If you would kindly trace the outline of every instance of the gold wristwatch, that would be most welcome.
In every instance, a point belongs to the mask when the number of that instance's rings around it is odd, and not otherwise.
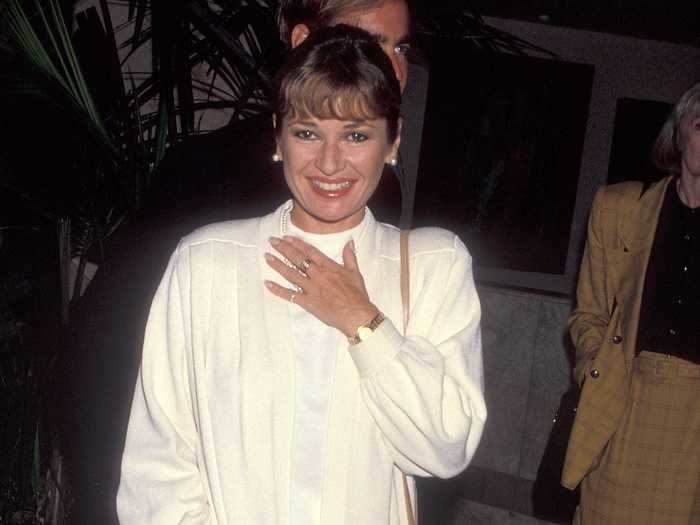
[[[368,323],[364,325],[359,326],[356,331],[355,335],[348,337],[348,341],[351,345],[355,345],[369,338],[372,334],[380,325],[385,319],[385,315],[379,311],[376,316]]]

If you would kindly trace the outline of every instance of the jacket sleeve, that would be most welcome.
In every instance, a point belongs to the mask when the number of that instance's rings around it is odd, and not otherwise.
[[[146,329],[142,360],[133,398],[122,464],[121,476],[117,499],[117,511],[121,525],[201,525],[213,523],[196,459],[197,435],[190,394],[187,367],[188,337],[187,312],[189,308],[186,301],[187,271],[179,268],[177,250],[170,262],[153,301]]]
[[[607,287],[604,225],[608,217],[604,217],[605,187],[596,193],[590,214],[587,238],[580,270],[577,291],[577,304],[569,319],[570,332],[576,351],[574,377],[578,384],[582,384],[604,339],[614,305],[609,303]]]
[[[452,477],[466,468],[478,445],[486,418],[486,409],[483,394],[483,370],[480,327],[480,306],[473,280],[471,259],[464,245],[455,236],[454,249],[435,269],[427,271],[424,286],[416,287],[418,294],[412,293],[411,315],[406,338],[389,319],[385,320],[369,339],[351,348],[350,353],[360,373],[362,396],[377,426],[382,440],[393,460],[406,474],[426,476]]]

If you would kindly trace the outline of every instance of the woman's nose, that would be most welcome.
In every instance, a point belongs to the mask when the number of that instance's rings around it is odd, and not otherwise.
[[[335,174],[343,169],[344,162],[342,149],[336,142],[325,142],[320,149],[316,165],[319,170],[326,175],[331,175]]]

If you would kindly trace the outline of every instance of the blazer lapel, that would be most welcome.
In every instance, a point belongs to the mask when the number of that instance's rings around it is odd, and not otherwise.
[[[624,210],[620,220],[620,233],[626,248],[637,253],[641,250],[650,250],[654,239],[657,222],[667,187],[673,177],[668,177],[653,185],[637,200],[632,202],[629,208]]]
[[[626,347],[634,349],[638,325],[638,319],[642,300],[645,277],[661,208],[667,187],[673,177],[668,177],[651,186],[640,198],[632,197],[621,208],[618,225],[618,231],[623,249],[610,254],[610,269],[616,284],[616,298],[621,309],[622,322],[625,327],[625,337],[631,344]]]

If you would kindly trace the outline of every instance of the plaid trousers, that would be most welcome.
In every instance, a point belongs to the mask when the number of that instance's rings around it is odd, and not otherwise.
[[[582,525],[612,524],[617,525],[681,525],[700,524],[700,365],[677,358],[650,352],[641,352],[634,361],[629,405],[619,427],[604,451],[599,465],[584,478],[581,487],[581,502],[573,523]]]

